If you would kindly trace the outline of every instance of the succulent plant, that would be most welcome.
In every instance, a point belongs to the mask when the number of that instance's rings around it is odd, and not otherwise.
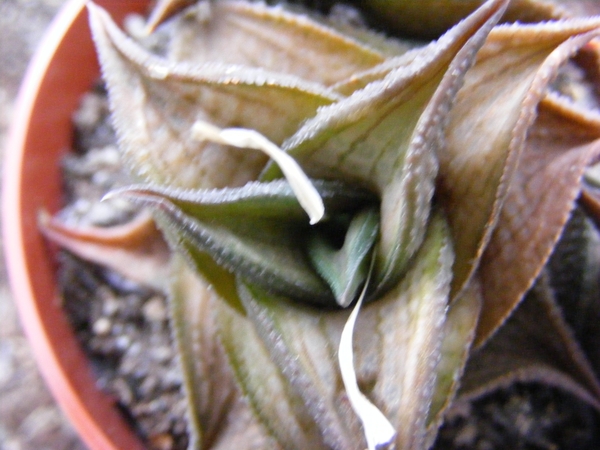
[[[389,37],[297,7],[234,0],[190,2],[160,1],[139,39],[126,35],[99,6],[89,5],[90,17],[124,163],[137,183],[108,194],[142,205],[154,213],[112,229],[76,229],[46,217],[42,222],[45,233],[68,249],[169,293],[172,325],[186,389],[192,448],[252,448],[419,449],[431,447],[448,405],[458,396],[475,396],[516,380],[536,380],[559,386],[600,409],[599,356],[592,340],[598,337],[598,202],[593,165],[600,159],[600,113],[597,108],[600,17],[589,17],[593,3],[502,0],[427,2],[360,2],[363,8],[388,25]],[[413,39],[422,28],[425,36],[440,36],[430,43]],[[530,23],[502,23],[516,18]]]

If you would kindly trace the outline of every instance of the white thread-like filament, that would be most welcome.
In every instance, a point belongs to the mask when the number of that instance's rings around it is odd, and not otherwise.
[[[203,121],[196,121],[191,130],[193,138],[200,141],[208,141],[240,148],[259,150],[268,155],[280,168],[289,183],[301,206],[307,212],[311,225],[319,222],[324,216],[325,208],[321,197],[308,177],[293,158],[257,131],[243,128],[229,128],[223,129]]]
[[[382,412],[360,391],[357,381],[353,358],[353,333],[358,313],[363,302],[370,277],[370,272],[367,280],[359,298],[346,323],[342,332],[338,353],[338,357],[342,378],[351,406],[361,421],[369,450],[376,450],[379,446],[389,445],[395,437],[396,432],[392,425]]]

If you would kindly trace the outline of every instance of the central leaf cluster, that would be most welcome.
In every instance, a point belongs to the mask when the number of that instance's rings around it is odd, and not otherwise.
[[[336,181],[312,180],[323,201],[327,216],[317,225],[311,226],[287,180],[276,180],[271,182],[255,182],[236,188],[187,190],[158,188],[150,186],[133,186],[114,193],[151,207],[158,212],[170,241],[179,248],[186,248],[195,266],[202,267],[207,255],[217,266],[273,294],[286,296],[292,299],[326,307],[349,306],[366,279],[369,263],[378,234],[379,225],[378,198],[369,191]]]

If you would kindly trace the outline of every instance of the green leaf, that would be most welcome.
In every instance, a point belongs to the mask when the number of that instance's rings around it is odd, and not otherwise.
[[[228,188],[217,190],[180,190],[145,187],[132,187],[116,191],[111,195],[119,195],[151,207],[161,214],[168,233],[176,247],[183,247],[187,253],[194,252],[194,248],[209,255],[219,266],[265,288],[271,292],[290,295],[291,297],[314,303],[333,305],[334,301],[330,289],[315,272],[306,255],[304,238],[309,228],[306,214],[299,204],[288,183],[282,180],[269,183],[251,183],[241,188]],[[372,194],[346,186],[338,182],[326,182],[318,181],[314,184],[324,201],[328,214],[349,213],[373,200]]]
[[[367,209],[354,216],[346,233],[342,248],[337,249],[332,246],[330,240],[316,230],[311,236],[308,243],[308,254],[313,265],[322,277],[327,281],[335,296],[339,306],[346,307],[355,299],[358,291],[367,278],[370,258],[379,227],[379,217],[376,209]]]
[[[359,384],[365,394],[390,420],[398,432],[396,449],[420,449],[425,441],[427,408],[432,399],[436,364],[439,358],[440,343],[449,292],[452,255],[445,222],[439,215],[434,214],[424,243],[405,277],[382,298],[366,305],[359,314],[355,329],[355,365]],[[264,341],[272,360],[286,377],[289,388],[302,400],[319,430],[326,445],[331,448],[356,449],[364,448],[364,442],[357,442],[356,436],[362,434],[358,420],[348,407],[337,362],[337,350],[341,333],[348,316],[348,311],[324,311],[293,303],[284,298],[270,295],[258,287],[244,284],[240,288],[240,295],[259,335]]]
[[[255,415],[274,438],[281,448],[302,450],[310,448],[319,449],[327,448],[323,442],[316,426],[311,420],[303,400],[289,387],[288,374],[279,370],[253,324],[250,320],[224,302],[216,301],[214,305],[214,312],[218,326],[220,337],[237,380],[247,400]]]
[[[292,75],[279,74],[256,68],[224,64],[218,61],[204,64],[176,63],[150,53],[122,33],[104,10],[89,2],[90,23],[109,93],[113,120],[127,167],[141,180],[175,187],[200,188],[238,186],[256,178],[267,161],[266,156],[253,152],[247,152],[218,145],[197,142],[189,132],[196,120],[203,120],[224,128],[234,126],[256,130],[277,144],[293,133],[306,118],[314,115],[319,107],[329,104],[340,98],[338,94],[319,84],[308,82]]]
[[[422,242],[427,222],[437,169],[436,152],[443,144],[443,126],[454,97],[479,48],[506,5],[507,1],[490,1],[409,64],[392,70],[383,79],[371,82],[365,88],[330,106],[321,108],[315,117],[307,121],[282,147],[292,155],[309,175],[315,178],[336,178],[363,184],[377,191],[381,197],[381,235],[377,250],[376,281],[382,289],[395,283]],[[278,176],[277,169],[272,166],[262,175],[267,180]]]
[[[182,372],[184,389],[186,393],[190,439],[189,449],[225,448],[240,448],[244,446],[259,448],[276,448],[273,440],[260,424],[243,397],[242,392],[236,383],[232,369],[229,365],[228,357],[217,333],[219,319],[217,319],[218,304],[224,304],[217,296],[209,284],[190,270],[178,256],[173,257],[171,267],[171,278],[170,301],[171,323]]]
[[[221,350],[216,335],[213,314],[210,310],[210,291],[178,258],[174,256],[171,269],[170,310],[173,333],[183,377],[183,383],[188,403],[188,417],[190,437],[190,448],[197,447],[204,448],[215,436],[221,421],[232,401],[235,389],[232,374]]]

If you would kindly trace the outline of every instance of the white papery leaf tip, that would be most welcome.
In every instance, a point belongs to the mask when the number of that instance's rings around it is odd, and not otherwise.
[[[261,151],[268,155],[280,168],[290,185],[300,204],[309,216],[311,224],[315,224],[323,218],[325,211],[322,199],[314,186],[298,164],[292,157],[264,136],[255,130],[240,128],[229,128],[223,129],[203,121],[195,121],[191,131],[193,139],[200,141],[210,141],[220,144],[233,146],[239,148],[252,149]]]
[[[368,277],[360,296],[343,329],[339,346],[338,357],[342,378],[350,404],[362,423],[365,436],[369,450],[377,450],[384,446],[390,445],[396,435],[396,432],[392,425],[382,412],[361,392],[358,386],[356,375],[354,368],[352,338],[357,316],[365,296],[373,266],[372,266]]]

